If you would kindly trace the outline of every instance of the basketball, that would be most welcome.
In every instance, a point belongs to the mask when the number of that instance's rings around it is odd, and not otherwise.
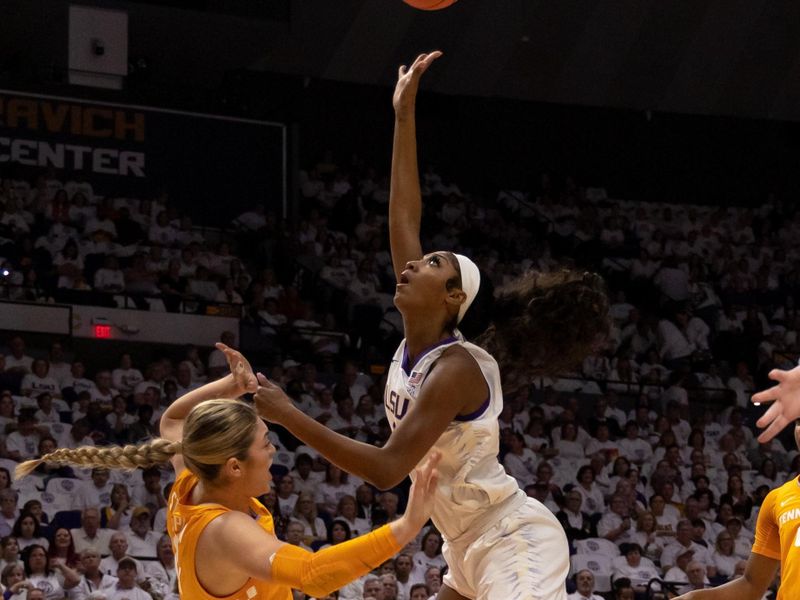
[[[417,9],[429,11],[440,10],[448,7],[455,3],[458,0],[404,0],[405,3]]]

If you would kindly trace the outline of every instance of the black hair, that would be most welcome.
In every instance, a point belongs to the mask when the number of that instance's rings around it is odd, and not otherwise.
[[[566,269],[550,273],[528,272],[498,290],[491,311],[491,322],[487,329],[475,339],[475,343],[491,353],[499,363],[502,373],[507,369],[522,371],[530,375],[557,375],[574,367],[593,351],[606,336],[609,329],[609,303],[605,283],[599,275],[589,272],[580,272]]]

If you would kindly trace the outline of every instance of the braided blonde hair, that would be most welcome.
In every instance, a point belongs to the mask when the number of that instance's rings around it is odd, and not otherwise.
[[[202,479],[211,480],[215,479],[222,465],[232,456],[244,461],[254,438],[258,417],[253,407],[242,402],[228,399],[215,399],[205,401],[195,406],[184,421],[182,441],[174,441],[158,438],[140,445],[111,446],[105,447],[84,446],[74,449],[60,448],[37,459],[24,462],[17,466],[15,472],[16,479],[27,476],[43,463],[128,470],[151,467],[165,463],[176,455],[181,454],[188,469]]]

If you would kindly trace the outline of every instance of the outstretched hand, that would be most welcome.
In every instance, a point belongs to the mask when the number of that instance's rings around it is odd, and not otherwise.
[[[769,373],[768,377],[779,384],[753,395],[752,402],[756,405],[771,402],[773,403],[758,420],[756,424],[759,428],[766,429],[758,437],[758,442],[765,443],[771,440],[790,423],[796,419],[800,418],[800,365],[790,370],[774,369]]]
[[[229,347],[222,343],[216,343],[216,348],[221,351],[225,355],[231,374],[233,377],[238,395],[246,393],[254,393],[258,385],[256,377],[248,360],[238,351]]]
[[[441,458],[441,454],[435,451],[431,453],[426,461],[421,467],[417,467],[414,472],[414,480],[409,493],[409,498],[404,516],[414,528],[421,528],[432,515],[439,474],[436,468]]]
[[[286,394],[282,388],[267,379],[262,373],[258,373],[257,378],[258,385],[254,397],[256,410],[260,417],[274,423],[281,423],[281,418],[290,408],[294,406],[291,400]]]
[[[409,69],[406,65],[399,66],[398,78],[393,97],[393,106],[398,117],[406,116],[411,111],[413,111],[416,94],[419,86],[419,81],[421,76],[436,59],[442,56],[442,52],[437,50],[429,53],[424,53],[419,55]]]

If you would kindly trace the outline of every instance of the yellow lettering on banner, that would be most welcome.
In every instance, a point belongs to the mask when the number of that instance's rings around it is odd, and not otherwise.
[[[125,140],[127,136],[126,132],[132,132],[134,141],[142,142],[145,138],[145,119],[143,113],[131,113],[132,118],[129,122],[128,118],[129,114],[124,111],[116,111],[114,122],[115,127],[114,138],[121,140]]]
[[[55,104],[47,102],[41,102],[41,110],[44,120],[46,128],[49,132],[56,133],[61,131],[65,123],[67,115],[69,112],[69,105],[61,103]]]
[[[34,130],[38,129],[38,120],[37,101],[14,98],[8,102],[7,109],[7,123],[8,127],[19,127],[21,122],[25,122],[27,128]]]
[[[87,136],[98,137],[109,137],[112,135],[111,122],[113,118],[113,112],[109,109],[91,107],[83,109],[83,134]],[[106,125],[101,124],[101,119],[110,122]]]

